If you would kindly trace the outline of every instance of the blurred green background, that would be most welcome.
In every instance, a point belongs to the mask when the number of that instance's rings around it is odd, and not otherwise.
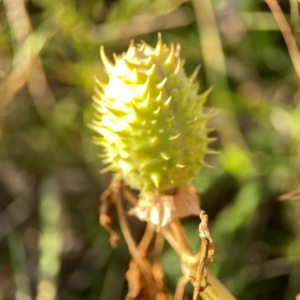
[[[68,299],[115,300],[124,299],[127,287],[124,277],[130,259],[127,247],[122,238],[117,249],[111,249],[106,231],[100,227],[98,219],[99,196],[110,183],[111,174],[100,175],[99,171],[103,166],[98,156],[102,150],[92,143],[93,132],[86,126],[93,117],[92,98],[94,85],[93,76],[104,77],[99,55],[99,45],[104,45],[108,56],[125,51],[131,38],[138,42],[142,39],[155,46],[159,30],[166,44],[180,43],[187,73],[191,74],[198,64],[203,64],[198,77],[201,92],[214,85],[207,106],[220,110],[209,125],[217,130],[211,134],[219,139],[210,147],[222,151],[220,155],[207,157],[207,161],[215,168],[202,170],[192,184],[201,192],[202,208],[209,214],[211,235],[215,244],[215,259],[209,268],[230,290],[238,299],[293,299],[300,290],[300,202],[277,201],[279,196],[300,186],[300,105],[299,80],[276,22],[266,3],[254,0],[196,0],[192,2],[181,0],[81,0],[1,0],[0,5],[0,278],[0,299],[37,300]],[[168,287],[173,294],[180,273],[179,258],[169,246],[165,245],[163,261]],[[298,43],[300,39],[298,1],[284,0],[279,3]],[[183,222],[193,250],[199,250],[198,218],[190,217]],[[145,225],[130,219],[137,237],[141,235]],[[186,300],[192,297],[188,288]]]

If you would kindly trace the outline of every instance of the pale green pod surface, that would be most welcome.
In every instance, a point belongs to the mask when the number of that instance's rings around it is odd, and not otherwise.
[[[209,131],[206,125],[210,115],[204,113],[203,108],[208,92],[198,95],[198,84],[194,82],[195,73],[189,79],[185,73],[182,61],[179,56],[179,47],[174,48],[173,43],[169,48],[163,44],[160,35],[155,49],[143,42],[137,45],[131,43],[127,52],[115,57],[115,64],[111,63],[105,56],[103,47],[101,47],[101,57],[109,79],[107,83],[97,81],[96,94],[94,98],[97,109],[97,115],[92,125],[92,127],[103,136],[96,141],[105,148],[105,157],[104,162],[108,164],[107,170],[113,170],[117,179],[122,179],[133,188],[146,192],[161,193],[173,188],[179,188],[185,185],[197,174],[199,169],[204,165],[203,158],[210,151],[207,146],[210,140],[207,136]]]

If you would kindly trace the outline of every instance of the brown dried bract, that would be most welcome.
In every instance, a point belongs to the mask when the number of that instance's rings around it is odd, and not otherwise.
[[[169,191],[171,192],[159,195],[155,195],[147,193],[141,195],[136,206],[129,211],[129,214],[134,215],[141,220],[148,222],[154,225],[159,229],[172,221],[172,220],[185,217],[192,215],[198,215],[200,211],[199,205],[199,201],[194,188],[188,185],[183,188],[179,190]]]

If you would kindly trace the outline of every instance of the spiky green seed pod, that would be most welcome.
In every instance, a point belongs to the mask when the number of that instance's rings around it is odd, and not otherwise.
[[[95,101],[97,105],[98,116],[91,126],[103,136],[97,142],[105,148],[105,158],[104,162],[110,165],[105,169],[115,171],[115,177],[123,180],[133,188],[146,192],[161,193],[173,188],[179,188],[187,184],[191,178],[197,175],[198,170],[204,165],[203,158],[210,151],[207,146],[210,141],[206,124],[211,115],[203,112],[203,106],[209,92],[198,94],[198,84],[194,82],[198,69],[198,67],[190,78],[186,76],[183,66],[183,62],[179,55],[180,49],[179,44],[175,49],[173,43],[169,48],[163,44],[160,35],[155,49],[144,42],[137,45],[131,43],[127,52],[118,56],[114,54],[115,64],[111,63],[107,58],[102,47],[100,53],[105,70],[109,78],[108,84],[97,81]]]

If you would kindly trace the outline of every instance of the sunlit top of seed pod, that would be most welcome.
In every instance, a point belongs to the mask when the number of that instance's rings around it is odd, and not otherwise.
[[[97,113],[92,126],[101,136],[95,141],[104,148],[103,162],[108,165],[104,171],[112,170],[116,179],[121,179],[131,187],[144,192],[162,193],[174,188],[179,188],[187,184],[205,164],[203,160],[204,156],[212,151],[207,146],[211,140],[208,135],[207,121],[212,114],[203,111],[203,105],[206,100],[209,91],[199,94],[198,85],[195,81],[199,67],[190,77],[186,76],[183,66],[184,62],[180,57],[180,46],[171,44],[169,47],[163,43],[159,33],[157,45],[153,48],[144,42],[136,45],[132,42],[126,52],[119,55],[114,54],[114,64],[107,58],[102,46],[100,52],[104,68],[109,80],[105,83],[97,80],[96,93],[94,97]]]

